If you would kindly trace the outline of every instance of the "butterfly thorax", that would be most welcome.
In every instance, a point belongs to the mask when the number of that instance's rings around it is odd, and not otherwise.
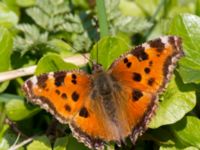
[[[113,80],[112,76],[109,75],[109,74],[102,70],[102,71],[97,72],[94,76],[93,85],[93,89],[91,93],[91,97],[92,99],[100,102],[104,108],[105,111],[108,116],[111,120],[115,122],[113,119],[115,118],[116,109],[114,101],[114,92],[117,92],[115,87],[117,83],[114,82],[117,82]]]

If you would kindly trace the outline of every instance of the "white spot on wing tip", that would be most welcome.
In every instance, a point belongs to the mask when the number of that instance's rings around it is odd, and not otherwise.
[[[31,79],[31,80],[33,84],[33,85],[37,85],[37,81],[38,81],[36,76],[33,76]]]
[[[54,72],[50,72],[48,75],[48,77],[49,79],[54,78]]]
[[[151,46],[147,43],[145,43],[141,45],[146,49],[149,49],[150,47]]]
[[[169,37],[168,36],[165,36],[161,37],[161,39],[162,43],[167,44],[168,42]]]

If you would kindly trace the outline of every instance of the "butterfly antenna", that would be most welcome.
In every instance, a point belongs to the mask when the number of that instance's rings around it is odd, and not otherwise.
[[[81,56],[82,56],[87,60],[88,60],[89,63],[93,64],[91,60],[84,54],[80,53],[79,50],[72,46],[70,46],[72,45],[68,43],[69,46],[76,52],[81,54]]]

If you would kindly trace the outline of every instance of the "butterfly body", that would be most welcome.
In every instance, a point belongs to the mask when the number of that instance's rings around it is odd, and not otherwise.
[[[54,116],[62,123],[69,124],[73,135],[80,141],[92,149],[103,150],[105,143],[112,141],[116,142],[120,145],[121,141],[124,141],[126,137],[129,137],[134,145],[137,139],[146,129],[148,124],[154,113],[157,106],[159,94],[163,91],[172,74],[172,73],[179,58],[184,55],[181,46],[181,38],[174,36],[166,36],[153,40],[138,46],[115,60],[108,70],[104,71],[100,65],[95,65],[92,75],[79,70],[71,71],[65,71],[53,72],[33,77],[27,80],[23,87],[28,99],[46,110]]]

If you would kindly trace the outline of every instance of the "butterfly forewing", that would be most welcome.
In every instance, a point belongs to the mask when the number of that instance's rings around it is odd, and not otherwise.
[[[57,117],[58,120],[63,123],[66,123],[71,120],[71,119],[82,107],[85,99],[84,98],[84,97],[89,94],[91,81],[88,75],[81,71],[59,71],[61,72],[49,73],[38,76],[34,76],[26,81],[23,87],[24,90],[27,96],[30,101],[39,105]]]

